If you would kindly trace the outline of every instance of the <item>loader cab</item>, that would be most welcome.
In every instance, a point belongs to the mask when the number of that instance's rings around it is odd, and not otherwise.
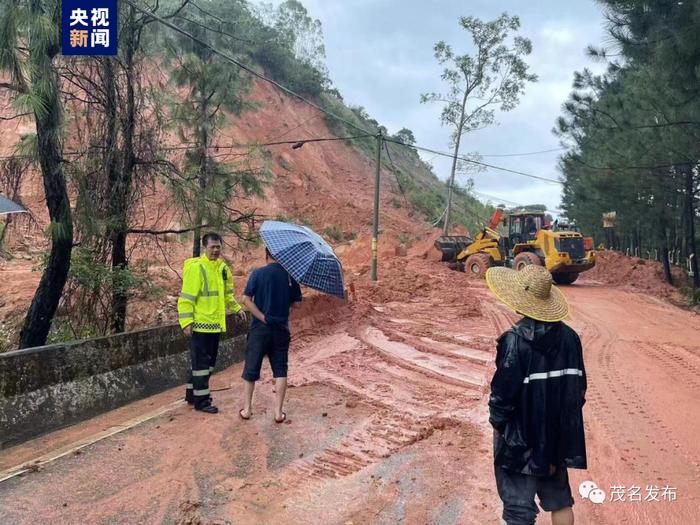
[[[538,231],[544,227],[545,221],[543,213],[518,213],[508,216],[508,237],[510,248],[520,243],[524,243],[535,240]]]

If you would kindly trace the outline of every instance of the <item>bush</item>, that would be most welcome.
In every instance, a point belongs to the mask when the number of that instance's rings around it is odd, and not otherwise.
[[[9,331],[3,326],[0,326],[0,354],[12,350],[12,345]]]
[[[322,73],[313,67],[303,62],[298,61],[290,51],[278,45],[266,46],[261,45],[252,51],[251,58],[258,64],[275,80],[296,92],[314,97],[321,95],[326,80]]]
[[[324,228],[324,234],[329,238],[337,242],[341,242],[344,237],[342,231],[334,226]]]

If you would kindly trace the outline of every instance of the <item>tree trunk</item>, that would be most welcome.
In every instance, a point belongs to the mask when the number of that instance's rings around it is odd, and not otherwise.
[[[112,318],[112,329],[116,332],[123,331],[124,312],[116,302],[117,290],[120,285],[120,280],[116,278],[114,272],[121,267],[119,261],[118,239],[122,220],[120,211],[121,205],[122,167],[120,161],[118,138],[119,121],[118,116],[118,91],[115,72],[116,62],[110,57],[105,57],[102,62],[105,88],[105,113],[107,130],[105,139],[105,168],[107,176],[109,201],[108,206],[109,212],[108,216],[107,235],[112,247],[112,269],[113,273],[112,286],[112,306],[111,310]]]
[[[200,123],[198,132],[199,136],[199,185],[202,195],[202,198],[207,186],[208,162],[208,142],[209,138],[207,125],[208,127],[208,110],[207,99],[202,92]],[[198,226],[202,224],[202,217],[199,196],[195,198],[197,208],[196,219],[196,227],[193,233],[193,257],[199,257],[201,253],[201,228]]]
[[[61,131],[61,105],[58,93],[58,78],[52,60],[59,50],[58,46],[43,48],[38,45],[32,45],[34,40],[40,40],[41,36],[30,34],[30,51],[32,91],[41,98],[44,105],[43,111],[35,112],[38,154],[41,168],[46,202],[51,222],[51,249],[47,263],[27,314],[20,336],[19,348],[40,346],[45,344],[70,269],[71,253],[73,242],[73,229],[70,206],[62,164],[62,146],[59,139]],[[31,0],[31,14],[37,18],[43,14],[39,0]],[[54,27],[58,28],[60,20],[55,16]],[[32,25],[32,33],[40,30],[36,25]]]
[[[112,209],[112,217],[114,228],[110,236],[112,247],[112,272],[119,272],[128,268],[128,260],[126,250],[129,219],[129,201],[132,189],[133,174],[135,166],[134,147],[134,138],[136,123],[136,106],[134,84],[134,58],[137,44],[135,38],[133,24],[135,16],[133,7],[129,7],[129,17],[125,24],[123,43],[126,86],[126,106],[125,115],[122,121],[122,132],[123,142],[121,170],[114,179],[114,187],[110,190]],[[112,331],[116,333],[124,332],[128,302],[128,291],[123,282],[116,286],[112,290]]]
[[[662,216],[659,226],[662,243],[661,250],[661,261],[662,259],[664,278],[669,284],[673,284],[673,282],[669,258],[669,240],[666,224],[666,219]]]
[[[464,117],[468,93],[470,91],[466,87],[461,109],[460,119],[455,139],[455,146],[450,178],[448,184],[448,193],[447,204],[443,228],[443,235],[448,235],[449,231],[453,189],[456,172],[457,160],[459,152],[464,121]]]
[[[698,273],[698,266],[695,233],[695,189],[693,167],[688,164],[683,167],[685,178],[685,218],[686,226],[685,230],[686,234],[686,254],[690,260],[689,270],[693,275],[692,280],[694,290],[700,288],[700,276]]]

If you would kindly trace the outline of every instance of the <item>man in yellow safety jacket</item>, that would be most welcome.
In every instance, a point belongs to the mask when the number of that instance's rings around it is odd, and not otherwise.
[[[208,233],[201,239],[205,254],[200,257],[187,259],[184,264],[182,289],[178,301],[179,323],[185,335],[191,338],[191,374],[186,393],[187,402],[193,404],[196,410],[214,414],[219,411],[212,403],[209,387],[209,378],[216,364],[220,334],[226,331],[226,310],[246,317],[245,312],[234,297],[234,284],[231,270],[221,258],[222,238],[216,233]]]

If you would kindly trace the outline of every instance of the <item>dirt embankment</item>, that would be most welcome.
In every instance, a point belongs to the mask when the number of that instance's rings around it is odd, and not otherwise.
[[[255,209],[262,217],[289,220],[308,225],[328,238],[358,275],[368,272],[372,221],[374,161],[342,141],[313,144],[294,150],[287,146],[270,146],[269,167],[272,174],[263,199],[233,198],[231,206],[237,209]],[[41,259],[42,251],[48,247],[44,233],[48,223],[41,179],[38,173],[30,173],[24,182],[21,194],[22,201],[31,211],[37,222],[32,226],[22,224],[8,232],[7,242],[15,258],[0,264],[0,277],[3,281],[3,300],[0,304],[0,322],[8,332],[16,332],[29,305],[41,273],[32,270]],[[158,290],[137,290],[127,312],[127,329],[135,329],[176,320],[175,302],[179,286],[182,263],[191,253],[190,236],[167,235],[156,238],[131,235],[129,256],[132,264],[145,263],[152,283]],[[309,106],[280,94],[269,84],[254,82],[250,99],[258,108],[237,117],[230,117],[219,138],[219,144],[266,142],[333,136],[320,113]],[[395,207],[396,197],[401,195],[393,174],[384,172],[381,183],[381,256],[393,255],[396,244],[413,242],[428,229],[422,217],[405,206]],[[134,207],[131,226],[137,228],[178,229],[188,222],[174,206],[165,185],[157,183],[143,200]],[[254,268],[264,263],[262,250],[228,237],[224,252],[234,267],[237,289],[241,291],[247,274]],[[4,135],[0,153],[9,154],[21,135],[32,131],[33,123],[25,118],[0,122],[0,132]],[[223,149],[216,154],[217,161],[237,163],[239,151]],[[362,261],[358,268],[353,264]]]
[[[647,292],[654,296],[672,300],[679,303],[685,302],[677,288],[667,282],[664,277],[662,262],[627,256],[621,253],[613,251],[599,251],[595,267],[582,275],[586,278],[611,286],[624,288],[635,291]],[[682,283],[687,277],[683,269],[675,266],[672,269],[672,275],[675,283]]]

